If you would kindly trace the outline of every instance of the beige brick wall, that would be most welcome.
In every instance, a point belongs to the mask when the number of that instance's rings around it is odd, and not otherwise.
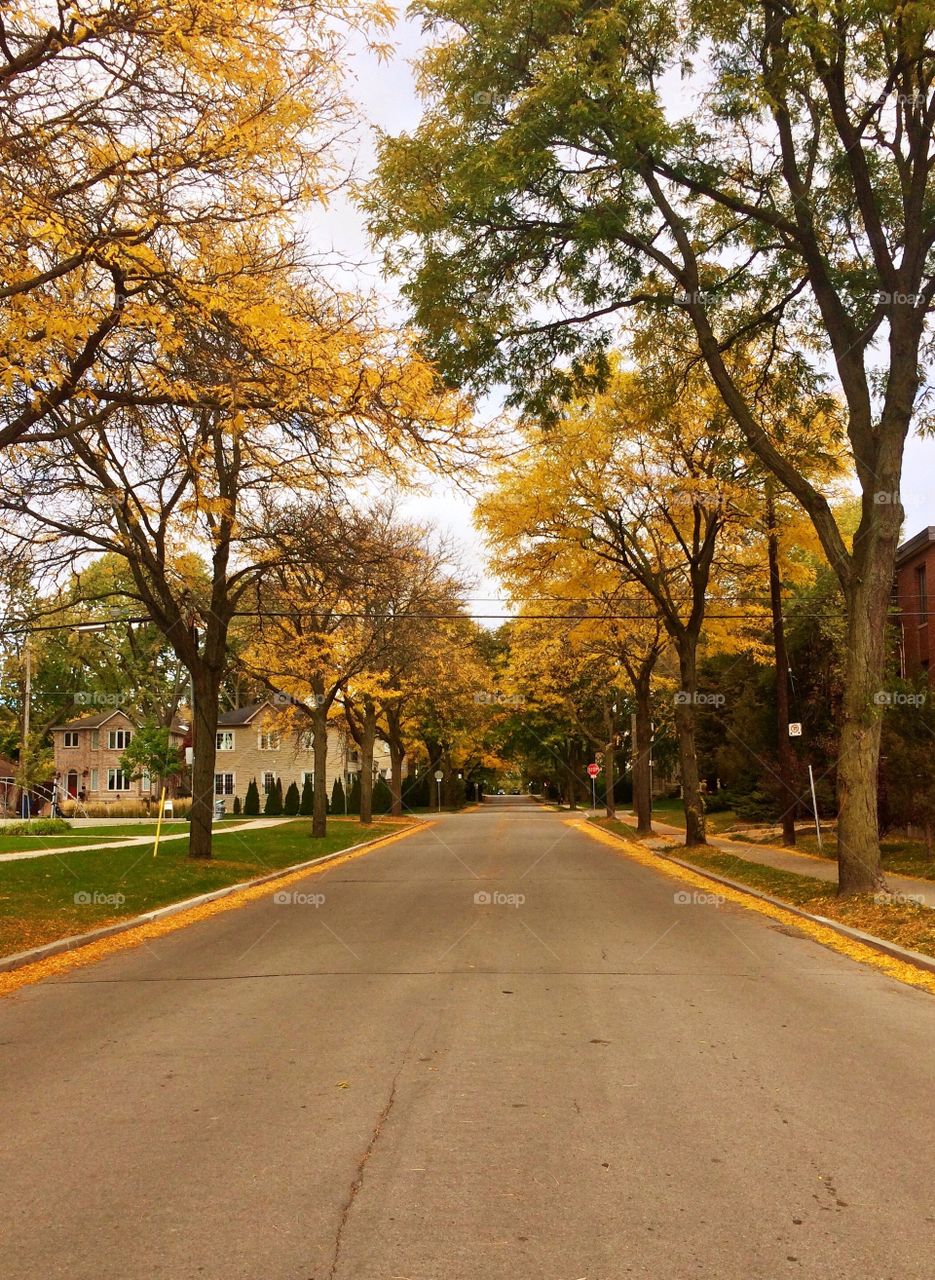
[[[314,753],[310,746],[305,746],[301,732],[281,732],[279,749],[260,748],[260,733],[274,731],[278,721],[275,711],[263,710],[247,725],[219,727],[218,734],[233,733],[233,750],[218,749],[214,774],[233,774],[233,793],[222,795],[230,809],[235,795],[243,802],[251,779],[256,779],[262,805],[264,798],[264,775],[270,773],[281,780],[284,795],[293,780],[301,792],[304,774],[314,772]],[[349,758],[356,748],[338,728],[329,728],[326,772],[329,799],[336,776],[344,780],[346,771],[352,774],[360,767]]]

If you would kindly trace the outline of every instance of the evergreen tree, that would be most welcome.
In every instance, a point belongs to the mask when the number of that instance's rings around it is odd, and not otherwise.
[[[251,781],[247,789],[243,807],[243,814],[246,816],[258,816],[260,812],[260,808],[259,793],[255,777]]]
[[[312,779],[306,776],[302,790],[299,810],[300,816],[311,816],[313,812],[314,790]]]
[[[331,805],[330,812],[336,815],[343,815],[345,811],[345,795],[343,785],[340,777],[336,777],[333,786],[331,798]]]
[[[235,796],[233,802],[233,814],[236,816],[241,814],[242,810],[240,798],[237,796]]]
[[[372,801],[372,814],[385,814],[390,812],[392,800],[391,793],[387,781],[383,776],[379,774],[374,783]]]
[[[300,796],[297,784],[293,781],[289,786],[284,800],[283,807],[284,814],[291,816],[297,816],[300,811]]]
[[[282,800],[281,783],[279,779],[276,779],[267,794],[264,810],[265,816],[278,816],[282,814],[283,806]]]
[[[352,814],[359,814],[360,810],[361,796],[361,792],[360,773],[355,773],[348,795],[348,812]]]

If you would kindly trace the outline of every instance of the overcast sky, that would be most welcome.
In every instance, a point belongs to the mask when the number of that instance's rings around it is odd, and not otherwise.
[[[394,32],[395,57],[383,63],[357,45],[351,62],[355,78],[352,89],[369,127],[362,130],[355,162],[358,177],[364,178],[373,165],[372,127],[394,132],[415,127],[421,111],[414,88],[411,63],[420,46],[421,34],[418,25],[401,17]],[[464,567],[473,575],[476,585],[472,587],[473,612],[477,615],[506,613],[503,592],[498,582],[485,571],[483,543],[473,528],[471,499],[441,478],[432,482],[432,492],[404,499],[404,510],[435,525],[458,546]],[[326,249],[333,247],[340,256],[353,260],[391,302],[397,298],[395,284],[382,280],[376,257],[368,245],[362,218],[353,205],[340,199],[329,212],[310,216],[308,226],[312,242]],[[907,538],[935,521],[935,440],[914,438],[908,443],[902,497],[907,516],[903,536]]]

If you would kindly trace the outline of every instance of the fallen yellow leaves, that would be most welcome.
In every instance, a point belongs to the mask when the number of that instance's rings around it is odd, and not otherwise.
[[[935,975],[880,952],[868,945],[845,937],[829,927],[804,918],[791,911],[773,905],[754,896],[731,888],[700,873],[667,863],[657,855],[649,853],[639,845],[579,819],[567,819],[567,824],[575,827],[596,840],[613,848],[617,853],[661,875],[709,892],[716,884],[716,892],[723,899],[764,915],[800,932],[827,947],[859,963],[872,966],[898,981],[935,994]]]
[[[0,997],[8,995],[22,987],[61,976],[75,969],[88,966],[119,952],[165,936],[188,926],[268,897],[274,891],[313,875],[322,874],[404,838],[433,824],[424,822],[410,825],[397,833],[378,839],[316,865],[292,872],[287,871],[273,880],[234,892],[221,899],[199,905],[77,949],[49,957],[0,976]]]

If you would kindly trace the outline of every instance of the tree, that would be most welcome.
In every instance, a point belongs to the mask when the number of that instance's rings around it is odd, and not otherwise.
[[[306,775],[303,785],[300,802],[299,813],[302,816],[312,816],[314,805],[314,789],[312,779]]]
[[[344,788],[340,777],[336,777],[333,784],[330,805],[330,811],[335,814],[339,814],[343,816],[346,812],[346,805]]]
[[[807,511],[840,584],[847,612],[847,654],[838,771],[840,893],[867,891],[881,885],[876,795],[881,715],[873,697],[883,686],[887,610],[903,513],[900,490],[904,444],[913,421],[925,413],[934,289],[935,201],[931,172],[935,108],[930,12],[893,6],[778,7],[767,0],[697,6],[677,15],[665,4],[535,4],[488,10],[470,0],[423,0],[419,10],[439,41],[424,56],[420,76],[428,107],[417,132],[381,143],[381,179],[370,200],[374,229],[399,243],[394,262],[409,272],[407,290],[441,367],[452,381],[480,389],[506,381],[514,402],[546,408],[571,380],[601,381],[620,325],[638,326],[661,314],[693,335],[691,357],[702,359],[749,449]],[[777,357],[787,359],[815,381],[831,367],[844,406],[849,449],[861,490],[860,520],[852,542],[835,518],[826,489],[809,478],[759,407],[759,389]],[[686,112],[669,93],[670,75],[681,67],[694,108]]]
[[[300,793],[297,785],[293,780],[288,787],[283,804],[283,814],[290,816],[298,816],[300,809]]]
[[[381,775],[377,776],[373,789],[373,813],[378,814],[386,814],[390,812],[392,805],[392,797],[385,778]]]
[[[364,822],[362,808],[361,795],[362,791],[361,784],[361,771],[354,774],[348,795],[347,802],[348,814],[361,814],[361,821]],[[368,814],[366,821],[370,822],[370,817]]]
[[[278,816],[282,814],[283,810],[283,803],[281,783],[280,779],[276,777],[267,793],[263,811],[265,816]]]
[[[376,34],[389,20],[380,3],[326,6],[275,0],[195,0],[183,9],[159,0],[78,0],[63,7],[5,6],[0,44],[0,231],[5,266],[0,301],[0,445],[62,436],[71,424],[52,415],[76,396],[93,406],[140,333],[156,331],[175,338],[210,315],[234,263],[218,275],[207,265],[217,242],[237,240],[243,248],[265,235],[272,221],[284,233],[290,216],[311,201],[322,202],[343,180],[333,161],[351,112],[342,85],[342,57],[351,25]],[[284,238],[277,251],[289,256]]]
[[[244,816],[258,816],[260,812],[260,806],[259,793],[256,780],[254,777],[249,784],[245,796],[243,811]]]
[[[127,747],[120,758],[120,767],[133,781],[145,777],[158,782],[157,790],[161,792],[167,781],[185,768],[185,761],[179,749],[171,743],[169,728],[150,721],[137,726]]]

